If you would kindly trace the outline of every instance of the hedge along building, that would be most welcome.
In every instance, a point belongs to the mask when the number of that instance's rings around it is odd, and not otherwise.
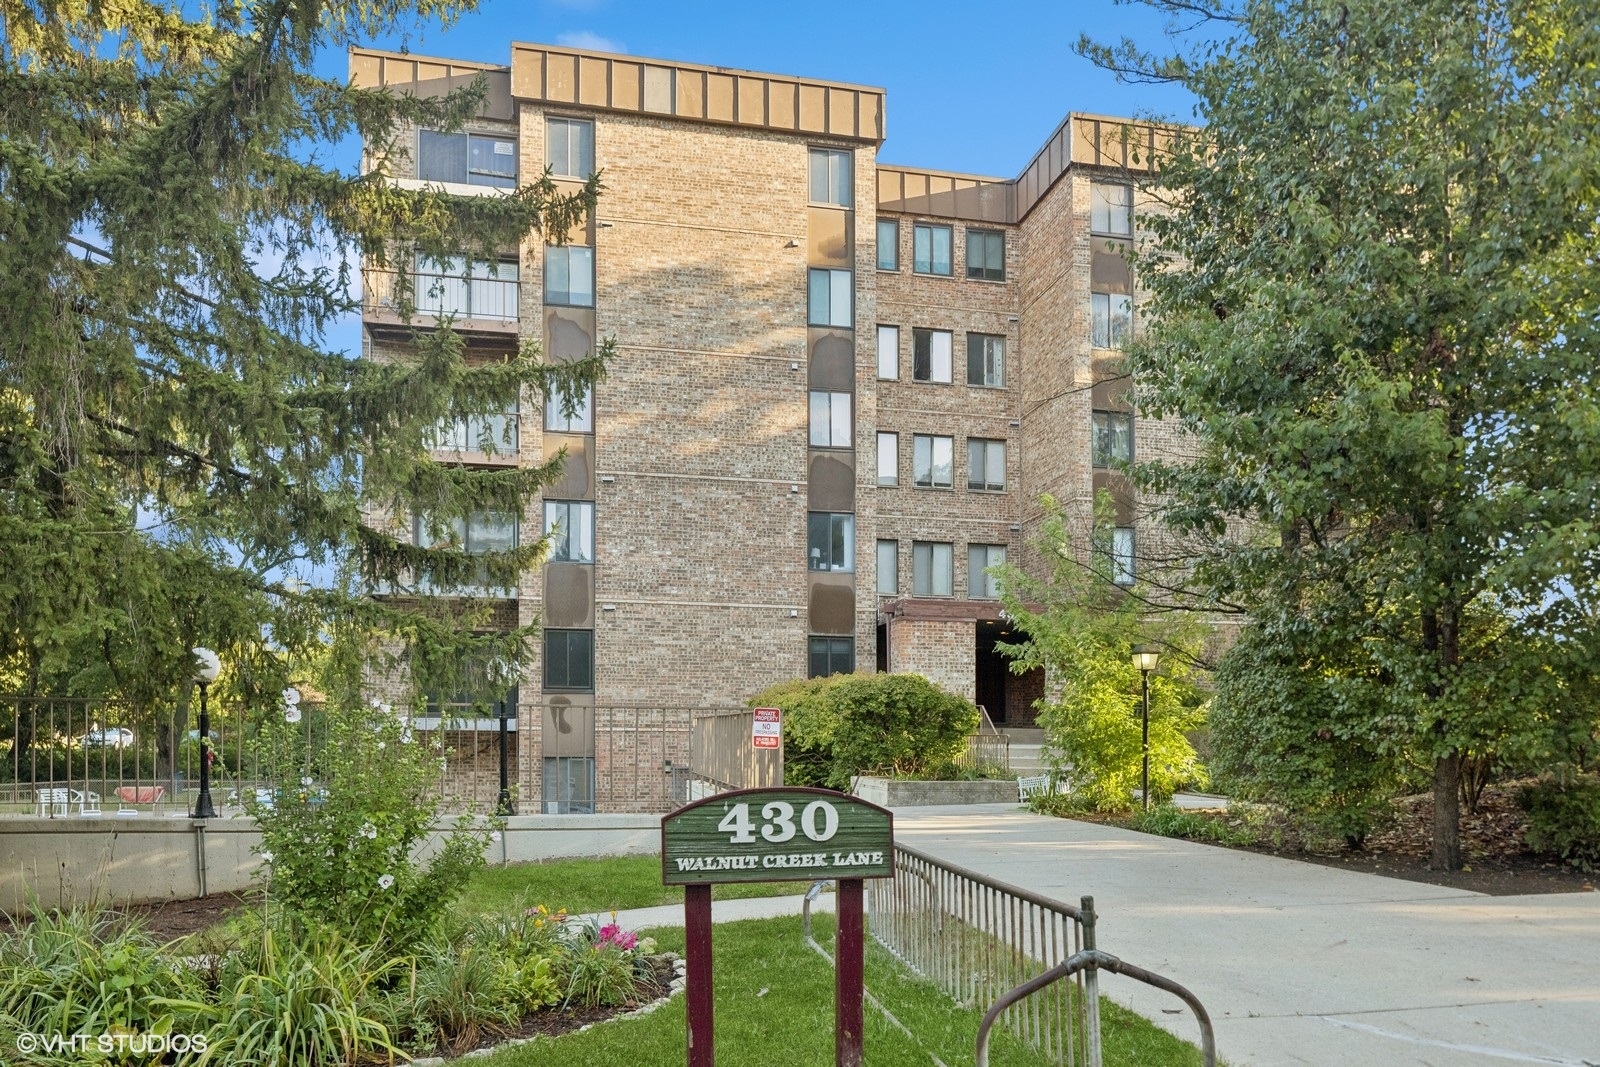
[[[355,83],[432,95],[486,76],[490,94],[462,132],[411,131],[410,158],[390,164],[393,180],[491,196],[545,172],[575,184],[599,170],[606,186],[596,215],[556,247],[536,236],[491,265],[463,259],[418,267],[415,320],[404,324],[387,301],[389,280],[367,272],[364,355],[402,359],[412,329],[448,312],[476,355],[492,359],[534,336],[550,361],[586,354],[603,335],[618,341],[608,379],[575,415],[527,402],[444,433],[440,458],[474,464],[535,463],[566,449],[566,477],[525,515],[474,519],[461,533],[468,546],[498,547],[560,525],[551,562],[503,594],[503,623],[543,626],[539,663],[520,688],[519,751],[536,768],[547,811],[605,807],[605,769],[596,767],[594,709],[736,704],[777,680],[855,670],[916,671],[983,705],[998,724],[1029,725],[1042,676],[1012,677],[992,647],[1005,626],[986,566],[1023,556],[1044,517],[1038,498],[1048,492],[1084,527],[1102,487],[1117,501],[1112,553],[1120,581],[1136,579],[1142,537],[1133,490],[1112,465],[1150,443],[1129,408],[1115,352],[1134,326],[1135,284],[1117,248],[1135,240],[1135,180],[1148,169],[1160,130],[1125,120],[1070,113],[1016,180],[877,164],[886,131],[883,89],[539,45],[513,44],[509,67],[357,49],[350,58]],[[495,456],[476,451],[485,431],[502,441]]]

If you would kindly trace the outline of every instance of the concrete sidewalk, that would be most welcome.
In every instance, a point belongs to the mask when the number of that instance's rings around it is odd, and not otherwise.
[[[1197,994],[1215,1022],[1219,1055],[1234,1067],[1288,1064],[1459,1067],[1500,1067],[1512,1063],[1600,1067],[1600,893],[1493,897],[1026,813],[1008,804],[982,807],[901,809],[895,813],[897,842],[1064,902],[1095,896],[1100,948],[1183,983]],[[1192,1042],[1198,1030],[1189,1014],[1167,1015],[1178,1001],[1130,980],[1108,974],[1101,991]]]
[[[767,919],[802,914],[804,896],[799,895],[771,897],[713,900],[711,921],[718,923],[755,919]],[[575,916],[580,921],[596,919],[605,924],[614,921],[626,930],[639,931],[662,927],[682,927],[685,923],[685,912],[682,903],[662,906]],[[831,890],[820,895],[812,905],[812,914],[833,913],[835,895]]]

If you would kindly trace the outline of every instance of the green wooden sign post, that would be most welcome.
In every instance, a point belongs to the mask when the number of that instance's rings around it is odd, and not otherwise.
[[[888,810],[847,795],[820,788],[744,789],[713,795],[662,817],[663,884],[685,886],[689,1067],[714,1066],[711,954],[711,886],[715,883],[837,879],[838,883],[836,957],[836,1061],[839,1067],[859,1067],[862,1061],[863,941],[863,880],[868,877],[893,877],[893,816]]]

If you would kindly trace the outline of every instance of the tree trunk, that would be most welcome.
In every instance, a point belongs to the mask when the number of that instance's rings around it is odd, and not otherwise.
[[[1461,756],[1458,750],[1451,750],[1448,754],[1436,758],[1433,779],[1434,815],[1433,820],[1431,869],[1458,871],[1462,866],[1459,829],[1459,796]]]

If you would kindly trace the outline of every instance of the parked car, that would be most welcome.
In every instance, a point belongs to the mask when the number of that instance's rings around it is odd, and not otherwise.
[[[135,739],[134,732],[128,728],[95,728],[76,739],[81,747],[111,748],[122,749],[134,747]]]

